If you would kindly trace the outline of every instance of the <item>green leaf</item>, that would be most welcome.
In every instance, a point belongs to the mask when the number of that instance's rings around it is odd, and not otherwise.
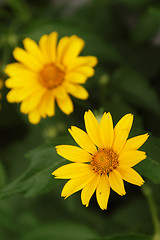
[[[159,117],[160,115],[160,106],[158,98],[155,91],[154,90],[147,80],[140,74],[132,69],[128,67],[122,67],[117,70],[113,75],[112,84],[114,89],[115,87],[120,93],[121,91],[122,96],[132,103],[142,107],[145,109],[149,110],[156,113]]]
[[[45,192],[54,187],[54,186],[57,182],[52,175],[52,172],[66,161],[66,160],[62,159],[56,152],[54,146],[60,143],[65,143],[69,141],[70,139],[71,138],[67,139],[63,138],[55,139],[57,140],[53,141],[53,146],[44,145],[30,152],[26,157],[30,159],[30,163],[28,169],[19,177],[11,183],[4,187],[0,192],[0,198],[3,198],[13,194],[22,193],[24,193],[27,197],[31,196],[35,196],[40,193]]]
[[[136,26],[133,32],[132,39],[133,37],[134,42],[138,43],[142,43],[147,40],[151,38],[156,32],[158,32],[160,25],[160,9],[158,8],[148,8],[147,12],[144,13],[141,17],[139,21],[138,21]]]
[[[79,223],[75,223],[66,221],[67,222],[55,222],[54,224],[46,225],[48,226],[43,226],[40,228],[33,230],[35,231],[29,232],[24,238],[23,236],[22,240],[29,240],[27,239],[34,240],[54,240],[52,239],[59,240],[83,240],[94,238],[97,237],[97,236],[94,231],[89,228],[89,227]]]
[[[150,136],[149,138],[142,148],[146,153],[147,155],[147,159],[139,163],[135,168],[140,174],[148,178],[152,181],[157,184],[160,184],[160,147],[160,139]]]

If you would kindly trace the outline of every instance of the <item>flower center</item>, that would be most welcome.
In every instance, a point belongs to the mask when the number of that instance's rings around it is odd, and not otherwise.
[[[39,76],[40,74],[40,83],[45,87],[49,89],[55,88],[59,85],[64,81],[64,73],[60,68],[53,64],[47,64],[47,66],[46,64],[42,70],[41,69]]]
[[[105,175],[117,168],[119,162],[118,161],[118,155],[111,149],[99,149],[98,151],[93,157],[91,161],[91,165],[93,170],[100,175],[105,174]]]

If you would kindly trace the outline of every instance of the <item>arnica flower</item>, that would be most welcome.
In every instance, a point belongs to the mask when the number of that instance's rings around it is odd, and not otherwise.
[[[145,152],[138,150],[148,138],[148,134],[145,134],[134,137],[127,140],[132,125],[133,119],[133,114],[127,114],[121,118],[114,128],[112,118],[110,113],[104,113],[101,120],[100,125],[93,114],[90,110],[84,114],[86,132],[74,126],[69,129],[69,132],[80,147],[68,145],[60,145],[56,147],[57,153],[61,156],[72,162],[59,168],[52,173],[56,178],[63,179],[70,179],[65,185],[62,191],[61,196],[66,198],[78,191],[81,190],[81,198],[82,204],[88,206],[91,198],[96,190],[96,195],[97,201],[101,209],[107,209],[108,200],[110,193],[110,188],[121,196],[126,194],[123,180],[136,185],[141,186],[144,182],[140,175],[132,168],[135,165],[146,158]]]
[[[40,121],[41,117],[44,118],[47,116],[52,117],[55,113],[55,100],[60,108],[65,114],[70,114],[73,110],[73,104],[69,94],[70,94],[79,99],[88,99],[88,92],[80,85],[86,82],[87,78],[94,75],[94,71],[93,67],[97,64],[97,58],[92,56],[79,56],[79,55],[83,48],[85,43],[82,39],[75,35],[68,37],[64,37],[57,43],[58,35],[56,31],[48,35],[44,35],[40,38],[39,45],[34,41],[29,38],[24,39],[23,43],[25,50],[16,47],[13,53],[14,58],[19,62],[6,65],[5,72],[10,77],[6,82],[6,86],[11,89],[7,96],[7,100],[12,103],[15,102],[21,102],[20,111],[23,113],[28,114],[30,123],[36,124]]]

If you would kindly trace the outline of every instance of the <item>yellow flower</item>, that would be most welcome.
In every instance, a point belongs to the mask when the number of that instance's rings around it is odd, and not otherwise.
[[[14,58],[19,62],[6,65],[5,72],[10,77],[6,82],[6,86],[11,89],[7,96],[7,101],[21,103],[20,111],[23,113],[28,114],[30,123],[36,124],[40,121],[41,117],[52,116],[55,114],[55,100],[60,108],[65,114],[70,114],[73,110],[73,104],[68,94],[70,94],[80,99],[87,99],[89,93],[80,84],[85,83],[88,77],[94,76],[94,71],[93,67],[97,64],[97,58],[92,56],[79,56],[79,55],[83,48],[85,43],[82,39],[75,35],[68,37],[63,37],[57,45],[58,32],[54,32],[48,35],[43,35],[40,39],[38,46],[35,41],[28,38],[24,39],[23,43],[25,50],[17,47],[13,52]]]
[[[97,201],[101,209],[107,209],[108,200],[110,192],[110,188],[120,195],[125,195],[124,180],[135,185],[141,186],[144,182],[140,175],[132,168],[135,165],[146,158],[145,152],[138,150],[148,138],[148,134],[140,135],[127,140],[133,121],[133,114],[127,114],[123,117],[120,120],[114,128],[112,118],[110,113],[104,113],[101,120],[100,125],[93,114],[90,110],[84,114],[86,132],[74,126],[69,129],[69,132],[80,147],[68,145],[60,145],[56,147],[57,153],[61,156],[72,162],[59,168],[52,173],[56,178],[65,179],[70,179],[65,185],[62,191],[61,196],[66,198],[78,191],[81,190],[81,196],[82,204],[88,206],[91,198],[96,190]]]

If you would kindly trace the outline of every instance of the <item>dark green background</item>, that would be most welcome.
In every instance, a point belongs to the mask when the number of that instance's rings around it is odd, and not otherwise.
[[[36,126],[30,124],[26,115],[20,113],[18,104],[8,104],[5,98],[8,90],[3,87],[1,100],[2,108],[0,116],[0,240],[59,240],[63,239],[74,240],[100,240],[104,239],[113,240],[150,240],[154,234],[154,228],[147,199],[141,188],[125,183],[127,193],[124,197],[120,197],[112,191],[109,199],[108,210],[102,212],[97,203],[94,195],[91,200],[90,205],[87,209],[81,204],[79,192],[64,201],[60,196],[61,190],[66,181],[56,180],[51,176],[52,171],[67,162],[56,154],[54,147],[59,144],[74,144],[67,130],[72,125],[77,126],[84,129],[83,115],[86,110],[91,109],[98,117],[105,111],[110,111],[114,120],[114,125],[125,113],[134,113],[134,123],[130,136],[149,132],[150,138],[143,148],[147,153],[148,159],[136,166],[137,171],[143,176],[149,189],[150,195],[156,207],[156,214],[160,215],[160,139],[160,58],[160,2],[152,0],[93,0],[73,10],[73,2],[69,1],[64,4],[58,4],[54,1],[5,0],[0,3],[0,76],[4,81],[7,77],[3,72],[5,65],[13,61],[12,52],[16,46],[22,47],[22,41],[26,36],[38,41],[42,35],[57,31],[60,37],[76,34],[85,40],[86,45],[81,55],[96,55],[99,62],[96,68],[95,76],[89,79],[85,85],[90,95],[88,100],[84,101],[73,98],[75,110],[70,116],[64,115],[57,107],[55,117],[43,120]]]

